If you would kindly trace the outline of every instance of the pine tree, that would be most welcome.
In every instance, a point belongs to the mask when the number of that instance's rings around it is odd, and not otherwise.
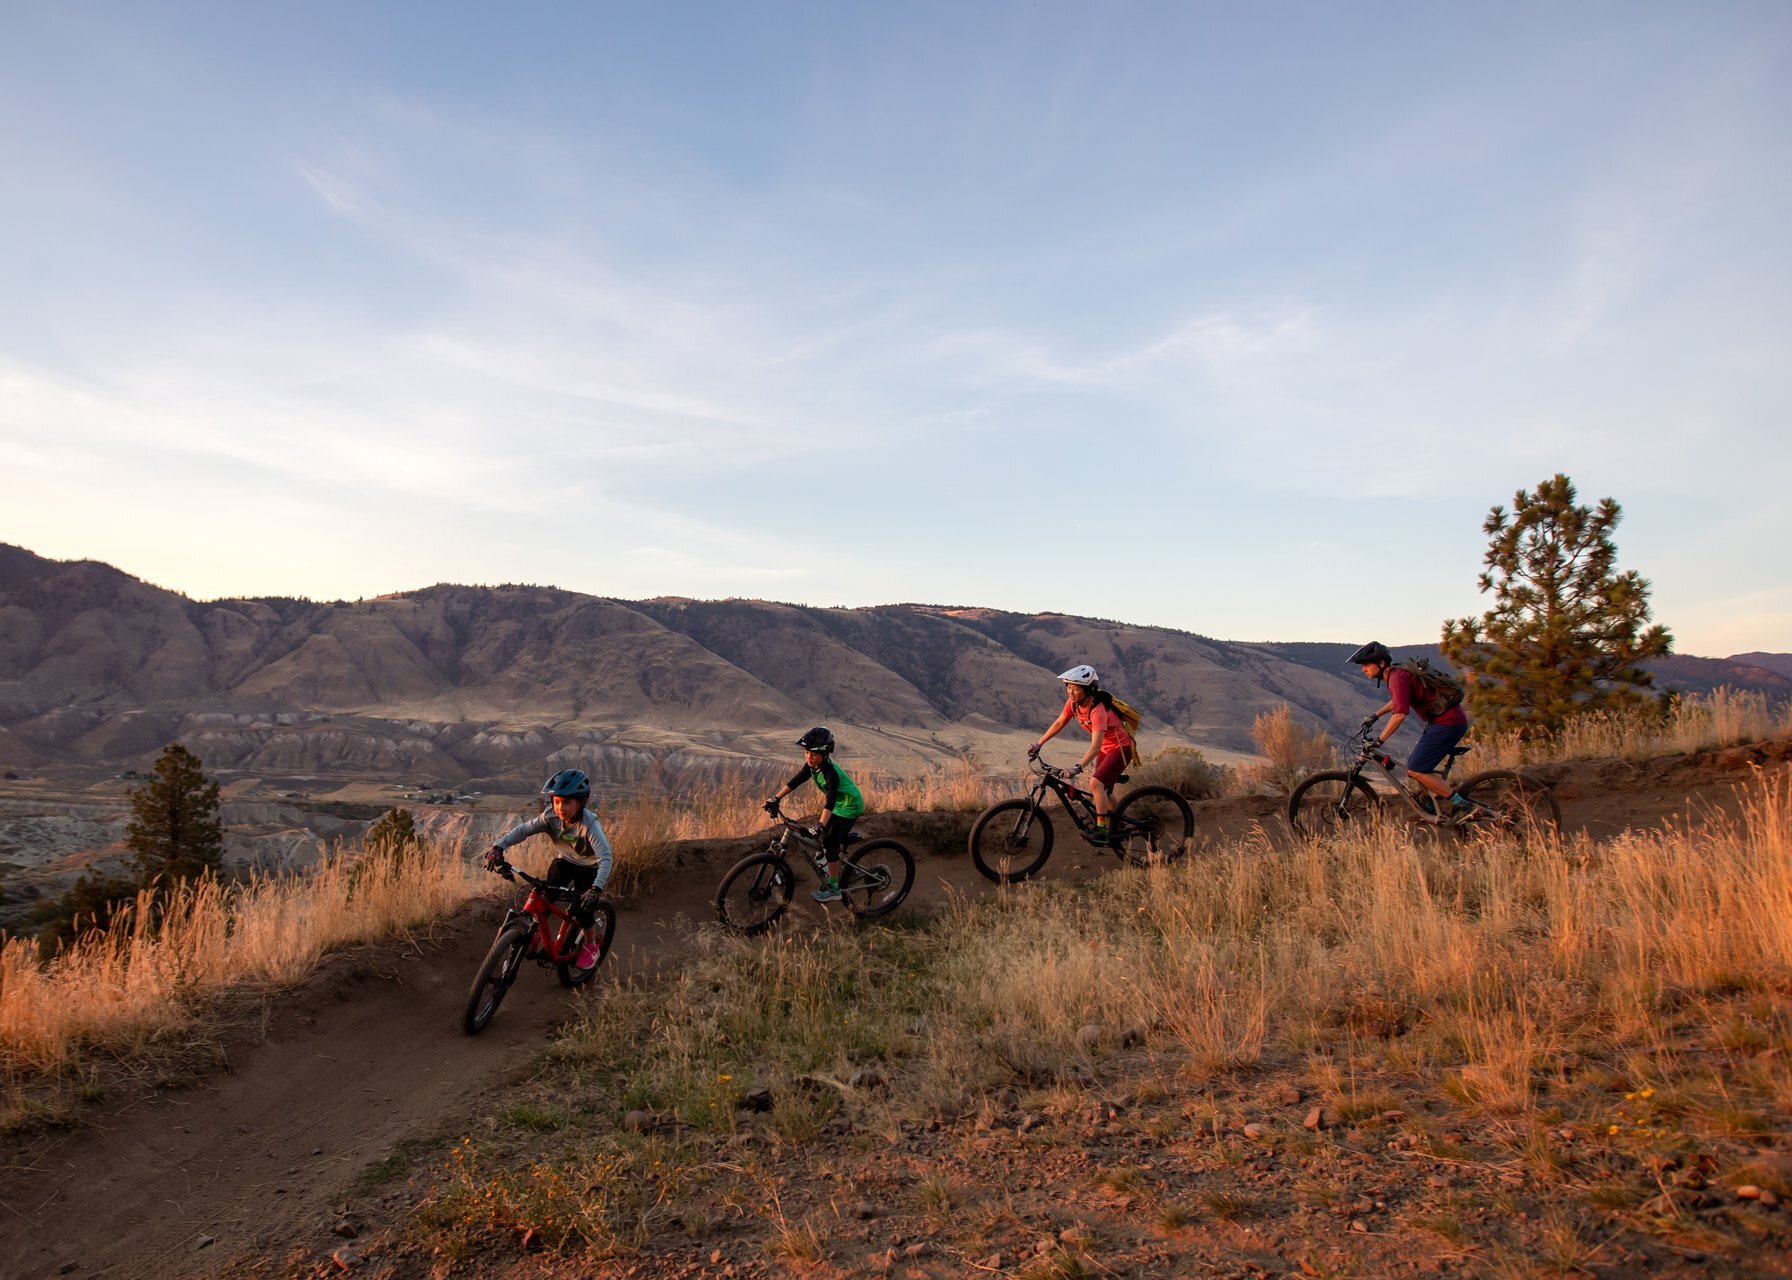
[[[415,829],[414,815],[408,809],[393,807],[370,825],[363,838],[363,847],[370,853],[381,849],[400,856],[420,841]]]
[[[1495,505],[1482,527],[1491,539],[1479,580],[1480,591],[1495,593],[1495,605],[1481,617],[1445,622],[1442,640],[1443,655],[1468,677],[1468,713],[1488,727],[1533,733],[1557,731],[1576,714],[1644,702],[1653,683],[1641,661],[1670,653],[1673,638],[1660,624],[1649,625],[1648,583],[1633,571],[1618,574],[1612,532],[1622,516],[1618,503],[1607,497],[1594,509],[1579,505],[1572,481],[1560,473],[1530,492],[1517,492],[1511,513]]]
[[[178,742],[167,746],[155,762],[155,778],[130,793],[133,815],[127,829],[126,845],[133,851],[140,885],[149,887],[197,877],[220,867],[223,853],[222,829],[218,814],[219,788],[205,777],[198,758]]]

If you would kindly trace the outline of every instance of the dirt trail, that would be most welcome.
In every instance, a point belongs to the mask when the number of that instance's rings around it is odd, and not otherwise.
[[[710,918],[709,900],[722,869],[757,840],[694,842],[656,890],[622,906],[613,961],[587,993],[566,993],[547,970],[525,972],[484,1035],[465,1037],[457,1025],[468,983],[493,934],[500,907],[484,905],[439,926],[426,941],[357,949],[327,959],[310,982],[271,1001],[264,1024],[242,1030],[228,1046],[228,1066],[186,1090],[138,1090],[134,1097],[95,1104],[78,1131],[13,1143],[0,1170],[0,1279],[63,1275],[126,1277],[230,1274],[232,1258],[338,1246],[330,1226],[370,1193],[356,1187],[365,1171],[410,1144],[455,1131],[489,1110],[507,1082],[517,1078],[560,1022],[614,985],[678,960],[691,927]],[[1735,784],[1749,777],[1752,757],[1742,750],[1635,765],[1609,761],[1551,768],[1569,826],[1594,835],[1733,806]],[[866,823],[870,834],[900,833],[916,851],[919,872],[908,909],[929,910],[952,896],[990,891],[962,851],[967,819],[893,815]],[[1263,796],[1198,805],[1198,830],[1209,839],[1234,839],[1259,826],[1280,840],[1279,802]],[[1081,879],[1113,867],[1060,829],[1060,841],[1045,874],[1048,879]],[[819,922],[824,910],[804,901],[798,916]],[[1760,759],[1785,760],[1792,747],[1781,743]]]

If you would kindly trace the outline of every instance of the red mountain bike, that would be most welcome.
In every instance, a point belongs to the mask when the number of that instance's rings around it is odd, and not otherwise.
[[[552,885],[502,861],[493,870],[511,880],[520,880],[530,887],[521,907],[510,907],[476,976],[463,1013],[462,1024],[465,1033],[477,1034],[488,1024],[526,960],[556,967],[561,984],[575,988],[589,981],[610,951],[615,927],[615,910],[609,902],[600,900],[593,906],[593,929],[599,932],[601,944],[597,960],[587,968],[578,966],[577,957],[584,940],[583,928],[561,904],[569,904],[580,895],[572,886]]]

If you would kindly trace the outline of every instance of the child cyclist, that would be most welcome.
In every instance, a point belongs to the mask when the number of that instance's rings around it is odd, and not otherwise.
[[[822,886],[811,895],[816,902],[834,901],[843,897],[839,882],[840,856],[855,819],[864,814],[863,797],[855,781],[831,759],[836,744],[834,736],[827,727],[817,726],[805,733],[796,743],[804,752],[805,765],[763,805],[768,813],[778,815],[780,800],[807,781],[812,781],[823,794],[824,821],[820,833],[827,871]]]
[[[1097,818],[1092,844],[1107,845],[1110,837],[1110,816],[1113,806],[1112,789],[1125,768],[1133,740],[1113,702],[1112,696],[1100,688],[1096,670],[1088,664],[1079,664],[1058,676],[1065,686],[1067,699],[1061,713],[1028,751],[1028,759],[1036,759],[1042,746],[1065,728],[1073,716],[1091,736],[1090,745],[1079,762],[1070,771],[1073,776],[1095,762],[1089,783]]]
[[[548,805],[541,814],[514,827],[497,840],[485,855],[487,870],[496,870],[505,863],[505,851],[533,835],[546,834],[554,841],[555,854],[545,878],[552,885],[568,885],[580,891],[570,914],[587,934],[574,961],[578,968],[592,968],[601,961],[603,939],[590,931],[594,920],[593,906],[612,872],[611,844],[591,807],[591,781],[583,771],[567,768],[554,774],[543,786],[541,795]]]

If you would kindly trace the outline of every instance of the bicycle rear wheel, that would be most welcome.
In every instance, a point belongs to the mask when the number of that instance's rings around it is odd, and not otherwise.
[[[608,901],[597,903],[593,909],[593,923],[581,940],[581,949],[586,938],[595,935],[600,941],[598,956],[589,967],[580,967],[576,962],[576,954],[573,961],[558,964],[556,968],[561,984],[569,988],[583,985],[592,978],[609,953],[613,940],[616,920],[614,908]]]
[[[1180,859],[1190,848],[1194,832],[1194,817],[1188,800],[1172,788],[1160,786],[1141,786],[1130,791],[1115,808],[1112,819],[1112,847],[1122,862],[1136,866],[1158,865]]]
[[[993,882],[1002,884],[1022,881],[1037,873],[1049,858],[1053,842],[1053,829],[1050,819],[1033,800],[1024,798],[1000,802],[986,810],[975,822],[969,835],[969,848],[973,862],[980,873]]]
[[[913,856],[903,843],[889,839],[879,839],[867,842],[850,851],[843,862],[840,880],[843,901],[850,911],[861,917],[877,917],[892,911],[904,900],[912,885],[915,869]]]
[[[717,891],[714,904],[718,920],[726,926],[748,936],[758,934],[769,928],[788,907],[794,890],[793,869],[781,855],[769,851],[749,856],[734,865],[725,875]]]
[[[1465,798],[1489,812],[1491,817],[1485,820],[1464,820],[1457,829],[1465,833],[1496,832],[1521,838],[1534,837],[1550,838],[1561,834],[1562,820],[1559,805],[1547,784],[1518,772],[1507,770],[1492,770],[1478,773],[1465,780],[1458,789]]]
[[[514,922],[499,933],[478,970],[462,1016],[463,1030],[469,1034],[478,1034],[489,1023],[510,986],[516,978],[533,933],[533,924],[526,920]]]
[[[1297,838],[1313,839],[1366,825],[1379,808],[1380,800],[1371,787],[1359,777],[1348,771],[1329,771],[1313,775],[1297,785],[1290,797],[1286,817]]]

